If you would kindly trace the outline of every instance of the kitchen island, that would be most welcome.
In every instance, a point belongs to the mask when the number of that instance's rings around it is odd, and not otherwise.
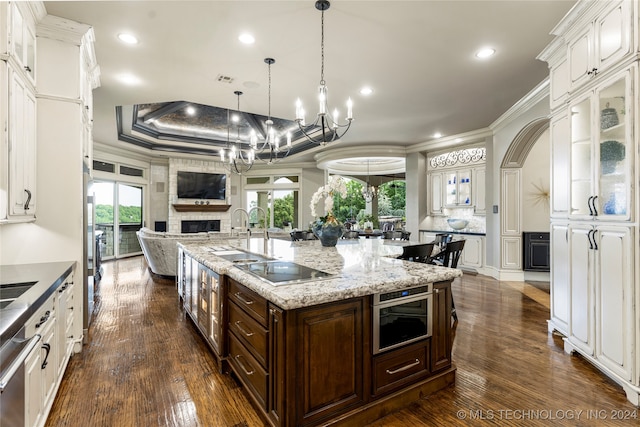
[[[455,368],[451,361],[451,280],[463,274],[458,270],[398,260],[403,245],[412,243],[367,239],[340,241],[336,247],[322,247],[318,241],[291,242],[259,239],[231,239],[223,244],[179,244],[178,291],[186,310],[212,349],[222,370],[232,372],[244,386],[252,402],[267,423],[276,426],[357,425],[368,423],[454,382]],[[400,319],[407,328],[390,330],[389,319]],[[307,275],[296,279],[287,274],[294,270]],[[285,277],[283,282],[271,283],[264,278]],[[270,270],[276,270],[277,274],[268,276]]]

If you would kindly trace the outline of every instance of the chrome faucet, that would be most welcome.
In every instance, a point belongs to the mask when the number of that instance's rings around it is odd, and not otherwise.
[[[248,239],[251,235],[251,231],[249,225],[250,218],[249,216],[249,212],[243,208],[236,208],[233,212],[231,216],[231,236],[233,236],[233,230],[237,228],[242,228],[246,225],[247,237]],[[247,221],[240,227],[234,227],[234,221],[235,213],[239,211],[245,214],[247,218]]]
[[[264,233],[265,239],[268,239],[268,234],[266,225],[267,217],[266,219],[266,214],[264,209],[258,206],[256,206],[251,208],[248,212],[249,219],[251,214],[254,210],[262,213],[262,217],[264,226]],[[258,216],[258,224],[259,222],[259,214]]]

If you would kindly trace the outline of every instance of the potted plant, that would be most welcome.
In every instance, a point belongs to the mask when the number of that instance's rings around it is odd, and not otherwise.
[[[338,194],[344,199],[347,195],[347,190],[345,181],[340,176],[334,175],[329,178],[327,185],[320,187],[313,195],[311,199],[310,205],[312,216],[317,217],[316,204],[324,198],[324,208],[326,215],[318,218],[312,227],[313,232],[321,242],[323,246],[335,246],[338,240],[344,232],[345,227],[333,214],[334,201],[333,197]]]

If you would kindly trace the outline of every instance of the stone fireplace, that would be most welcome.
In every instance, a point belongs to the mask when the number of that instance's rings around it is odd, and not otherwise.
[[[231,232],[231,211],[228,210],[229,200],[213,202],[207,205],[199,205],[195,200],[187,199],[177,199],[177,171],[183,171],[217,173],[225,173],[224,168],[216,162],[210,162],[198,160],[178,159],[170,159],[169,163],[168,190],[168,212],[167,231],[173,233],[191,233],[209,231]],[[193,205],[192,209],[181,211],[176,210],[175,205]],[[231,195],[230,186],[230,179],[227,179],[227,195]],[[214,208],[219,205],[224,205],[226,209],[218,211]]]

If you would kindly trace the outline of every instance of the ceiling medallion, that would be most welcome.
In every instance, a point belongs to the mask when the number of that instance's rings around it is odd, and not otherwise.
[[[353,118],[351,97],[347,101],[347,108],[346,123],[342,124],[339,123],[339,112],[335,108],[332,114],[328,114],[327,99],[327,87],[324,78],[324,11],[329,9],[331,3],[327,0],[318,0],[315,4],[316,9],[321,10],[321,62],[320,85],[318,89],[319,112],[314,122],[308,125],[305,124],[305,112],[299,97],[296,103],[296,121],[301,131],[309,141],[323,145],[341,138],[349,129]]]

